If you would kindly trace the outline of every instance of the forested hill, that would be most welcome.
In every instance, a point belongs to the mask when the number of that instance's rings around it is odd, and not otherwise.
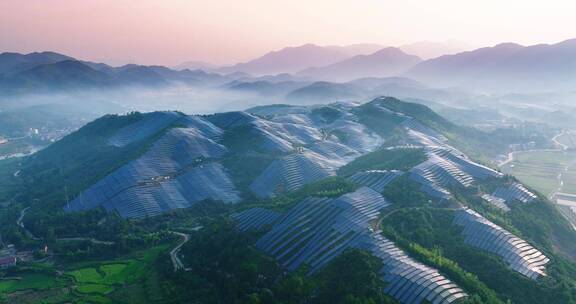
[[[147,293],[142,302],[259,303],[507,303],[576,303],[576,233],[547,198],[491,167],[487,160],[503,140],[497,135],[455,125],[424,106],[384,96],[364,104],[343,102],[309,107],[284,105],[266,106],[243,111],[194,116],[176,112],[135,113],[104,116],[31,157],[0,163],[0,178],[12,184],[0,194],[11,202],[2,213],[2,239],[25,249],[47,243],[54,251],[51,267],[73,269],[75,262],[132,259],[147,248],[175,244],[174,232],[187,234],[180,248],[180,262],[158,253],[140,259],[148,263],[137,278],[107,283],[104,275],[94,293],[114,302],[127,300],[120,287],[145,288],[148,279],[166,282],[166,289]],[[79,243],[65,243],[72,238],[87,240]],[[84,282],[74,281],[84,287],[95,282]],[[83,299],[82,292],[68,296]],[[102,265],[96,273],[106,273]]]

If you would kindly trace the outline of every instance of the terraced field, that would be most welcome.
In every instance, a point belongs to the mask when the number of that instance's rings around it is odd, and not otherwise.
[[[501,168],[504,173],[513,175],[526,184],[543,194],[548,196],[559,190],[561,185],[559,175],[560,173],[563,184],[561,192],[576,193],[576,152],[546,151],[529,151],[527,152],[519,152],[515,154],[515,160]]]
[[[0,294],[5,294],[24,290],[33,289],[48,289],[53,288],[59,285],[55,278],[48,275],[36,273],[30,273],[22,276],[17,279],[6,280],[0,281]]]
[[[13,279],[0,280],[0,303],[127,303],[128,300],[138,302],[147,300],[142,298],[141,292],[137,291],[139,299],[135,299],[130,290],[136,289],[140,290],[145,281],[155,276],[151,272],[151,265],[161,252],[166,251],[168,247],[163,245],[145,250],[125,259],[86,263],[67,266],[68,270],[58,276],[56,269],[48,268],[40,270],[32,270]]]

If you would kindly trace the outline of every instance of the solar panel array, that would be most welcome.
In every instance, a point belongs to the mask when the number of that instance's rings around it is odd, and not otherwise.
[[[182,118],[185,115],[175,112],[154,112],[145,114],[142,119],[134,123],[119,129],[114,135],[109,138],[108,143],[113,146],[122,147],[134,142],[147,138],[156,134],[176,121]]]
[[[380,193],[382,193],[387,185],[400,176],[403,175],[403,171],[393,170],[372,170],[368,171],[358,172],[347,179],[354,183],[359,185],[368,187]]]
[[[476,179],[484,179],[488,177],[501,177],[502,174],[489,168],[473,162],[462,155],[457,155],[458,152],[445,148],[428,148],[427,152],[428,160],[413,168],[410,172],[410,178],[422,185],[421,190],[434,197],[442,199],[446,199],[450,197],[450,193],[446,189],[446,187],[453,186],[468,187],[472,185]]]
[[[229,128],[241,126],[247,127],[252,136],[256,137],[259,141],[258,145],[262,149],[269,152],[286,153],[291,152],[295,146],[301,146],[323,140],[323,135],[320,130],[309,125],[300,123],[283,123],[264,119],[247,113],[238,112],[217,114],[209,118],[225,128]]]
[[[159,181],[151,183],[143,183],[127,189],[105,201],[102,205],[106,210],[118,212],[122,217],[129,218],[140,218],[153,216],[170,210],[190,207],[193,203],[208,199],[218,200],[229,203],[239,202],[240,198],[232,182],[221,165],[217,163],[208,163],[191,169],[185,173],[174,178]]]
[[[232,218],[238,222],[237,227],[239,229],[242,231],[255,230],[259,230],[275,222],[281,215],[280,213],[267,209],[258,207],[245,210],[231,215]]]
[[[303,153],[295,153],[273,161],[250,185],[250,189],[257,195],[261,197],[271,197],[279,193],[294,191],[306,184],[312,182],[334,175],[335,173],[334,167],[324,158],[312,152],[305,152]]]
[[[353,149],[348,146],[338,142],[330,141],[320,141],[313,144],[309,145],[307,149],[319,155],[321,155],[328,161],[333,162],[333,165],[339,167],[344,165],[356,158],[362,155],[362,153],[358,151]]]
[[[465,238],[465,242],[470,245],[498,255],[502,258],[507,265],[512,269],[531,279],[535,279],[541,276],[545,276],[546,265],[549,261],[549,258],[525,241],[515,236],[501,227],[491,222],[476,212],[468,208],[457,211],[454,220],[454,224],[464,227],[463,234]]]
[[[376,230],[374,224],[380,214],[381,210],[390,204],[378,193],[367,187],[363,187],[354,192],[344,195],[337,199],[321,198],[307,198],[292,208],[289,212],[277,219],[271,230],[256,242],[256,246],[272,256],[288,270],[293,271],[305,264],[310,267],[310,274],[317,272],[336,257],[347,249],[354,248],[367,250],[382,260],[383,266],[380,271],[382,278],[387,284],[385,291],[402,303],[450,303],[467,296],[465,292],[434,269],[414,261]],[[245,227],[256,218],[265,218],[267,214],[259,210],[253,211],[256,216],[251,217],[244,212],[242,217],[237,216],[240,227]]]
[[[490,195],[491,194],[485,194],[481,196],[483,199],[494,206],[503,210],[506,212],[510,211],[510,209],[506,204],[504,199]]]
[[[186,117],[179,115],[178,123],[187,128],[171,128],[141,157],[128,163],[104,178],[86,190],[65,206],[64,210],[68,212],[86,210],[102,206],[108,210],[116,210],[122,217],[138,218],[155,215],[168,210],[187,207],[196,202],[207,199],[212,199],[232,203],[240,200],[238,193],[224,168],[213,160],[220,158],[227,152],[226,148],[215,141],[222,135],[222,131],[210,123],[198,117]],[[147,116],[158,117],[156,113],[151,113],[136,124],[149,120]],[[142,127],[148,131],[154,128]],[[153,125],[158,126],[157,121]]]
[[[514,201],[518,201],[524,203],[528,203],[532,201],[538,197],[535,194],[529,191],[526,187],[519,183],[514,183],[506,187],[499,187],[493,192],[492,196],[499,198],[507,202]]]
[[[422,124],[415,119],[411,117],[407,117],[405,121],[400,124],[407,130],[409,138],[415,143],[423,146],[434,147],[440,147],[444,146],[446,141],[447,141],[446,137],[441,134]]]
[[[382,145],[384,141],[381,137],[371,131],[365,126],[355,121],[355,119],[349,112],[345,116],[327,125],[322,125],[321,127],[326,129],[329,133],[336,134],[342,134],[344,138],[342,143],[355,150],[364,153],[372,152]]]
[[[443,200],[448,199],[452,196],[446,188],[450,186],[454,186],[469,187],[477,179],[483,179],[489,177],[501,177],[502,174],[485,166],[476,163],[470,160],[462,153],[447,143],[447,138],[438,132],[424,125],[412,117],[393,112],[383,107],[381,107],[393,114],[404,119],[401,125],[406,130],[408,137],[411,141],[409,146],[413,145],[425,148],[427,151],[428,160],[413,168],[410,172],[410,178],[415,181],[421,184],[421,190],[431,196]]]
[[[245,125],[258,118],[250,113],[244,112],[226,112],[224,113],[218,113],[207,117],[207,120],[216,126],[221,129],[227,129],[238,126]]]
[[[306,184],[335,174],[336,169],[351,161],[355,158],[378,147],[382,141],[380,137],[367,130],[365,126],[351,120],[351,114],[345,114],[341,117],[329,123],[315,121],[310,113],[290,113],[283,115],[275,109],[275,115],[268,121],[260,118],[256,118],[248,123],[263,137],[263,144],[268,150],[289,154],[274,161],[251,183],[250,188],[255,194],[261,197],[271,197],[280,192],[294,191]],[[334,132],[345,138],[345,141],[335,135]]]

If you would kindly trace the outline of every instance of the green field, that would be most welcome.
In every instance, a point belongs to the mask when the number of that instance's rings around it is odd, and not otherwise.
[[[152,295],[158,291],[146,288],[148,281],[156,279],[154,271],[151,265],[155,261],[159,254],[168,250],[169,245],[163,245],[135,253],[121,260],[115,260],[95,262],[87,262],[64,265],[66,270],[60,277],[56,273],[32,272],[27,272],[14,275],[20,279],[0,280],[0,303],[142,303],[150,300],[145,296]]]
[[[76,290],[81,293],[94,294],[107,294],[113,291],[115,289],[114,288],[108,285],[94,284],[85,284],[80,286],[79,285]]]
[[[76,282],[80,284],[85,283],[97,283],[101,281],[103,279],[101,274],[94,268],[83,268],[67,273],[72,276],[73,276]]]
[[[21,275],[19,280],[10,280],[0,281],[0,294],[10,293],[22,290],[35,289],[35,290],[48,289],[55,287],[59,284],[56,279],[48,275],[36,273],[30,273]]]
[[[96,294],[105,295],[110,293],[120,286],[132,283],[146,274],[146,264],[137,260],[128,260],[128,261],[110,264],[99,264],[74,270],[66,273],[72,277],[77,284],[77,291],[84,294]]]
[[[513,175],[521,181],[534,189],[547,196],[551,195],[559,189],[560,183],[557,176],[562,173],[562,178],[564,185],[561,190],[563,192],[576,193],[576,152],[546,151],[529,151],[527,152],[519,152],[515,154],[515,160],[501,168],[504,173]]]

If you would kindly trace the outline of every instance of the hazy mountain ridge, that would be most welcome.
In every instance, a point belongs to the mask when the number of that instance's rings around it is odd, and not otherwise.
[[[386,48],[373,44],[363,44],[347,46],[319,46],[311,44],[274,51],[253,60],[230,67],[209,70],[217,73],[198,70],[174,70],[160,66],[129,65],[113,67],[100,63],[78,61],[91,69],[69,64],[71,77],[75,73],[76,81],[66,80],[63,61],[76,61],[71,57],[51,52],[24,54],[10,53],[0,54],[0,85],[7,91],[23,91],[30,87],[48,87],[58,83],[40,83],[50,78],[57,79],[61,76],[59,87],[64,88],[68,85],[79,87],[123,86],[127,85],[160,86],[176,83],[191,85],[220,85],[233,80],[242,79],[249,82],[260,81],[351,81],[359,78],[403,76],[415,79],[434,87],[458,87],[480,91],[497,92],[530,92],[571,89],[571,80],[576,74],[576,40],[568,40],[557,44],[525,46],[512,43],[506,43],[426,60],[421,60],[396,48]],[[39,65],[55,65],[54,67],[33,71]],[[403,49],[416,48],[423,44],[406,45]],[[55,73],[53,78],[46,73]],[[36,76],[32,72],[44,73]],[[368,53],[377,48],[376,52]]]
[[[96,89],[110,89],[134,86],[148,87],[153,86],[161,87],[181,83],[194,86],[217,85],[236,79],[234,75],[224,75],[205,72],[201,70],[185,70],[177,71],[161,66],[147,66],[131,64],[118,67],[114,67],[104,64],[77,60],[71,57],[55,53],[46,52],[25,55],[13,53],[6,53],[0,54],[0,87],[4,89],[4,93],[21,94],[52,92],[65,92],[69,90]],[[247,77],[242,74],[237,77]],[[3,64],[2,57],[6,61]],[[2,74],[2,68],[6,73]]]
[[[395,76],[400,74],[412,67],[421,61],[420,57],[406,54],[402,50],[395,48],[385,48],[369,55],[358,55],[331,65],[315,68],[308,68],[298,73],[299,76],[307,76],[314,79],[320,79],[336,81],[348,81],[365,77],[386,77]]]
[[[20,72],[34,67],[38,65],[56,63],[62,61],[70,60],[74,60],[74,58],[64,55],[53,52],[36,52],[28,54],[12,53],[4,53],[0,54],[0,74],[10,74]]]
[[[409,54],[415,55],[425,60],[436,58],[441,56],[459,53],[473,49],[473,47],[462,42],[456,41],[436,42],[423,41],[402,45],[398,47],[398,48]]]
[[[500,91],[541,91],[570,88],[572,83],[570,79],[576,77],[576,40],[569,40],[555,44],[549,45],[545,44],[529,46],[522,46],[511,42],[454,55],[448,55],[422,62],[411,69],[405,75],[434,85],[445,86],[457,86]]]
[[[314,66],[321,66],[331,64],[345,59],[350,56],[341,49],[328,48],[319,46],[312,44],[308,44],[296,47],[289,47],[268,53],[260,57],[244,63],[240,63],[230,67],[223,67],[217,71],[226,73],[239,71],[255,75],[264,75],[286,73],[294,73],[306,68]]]

